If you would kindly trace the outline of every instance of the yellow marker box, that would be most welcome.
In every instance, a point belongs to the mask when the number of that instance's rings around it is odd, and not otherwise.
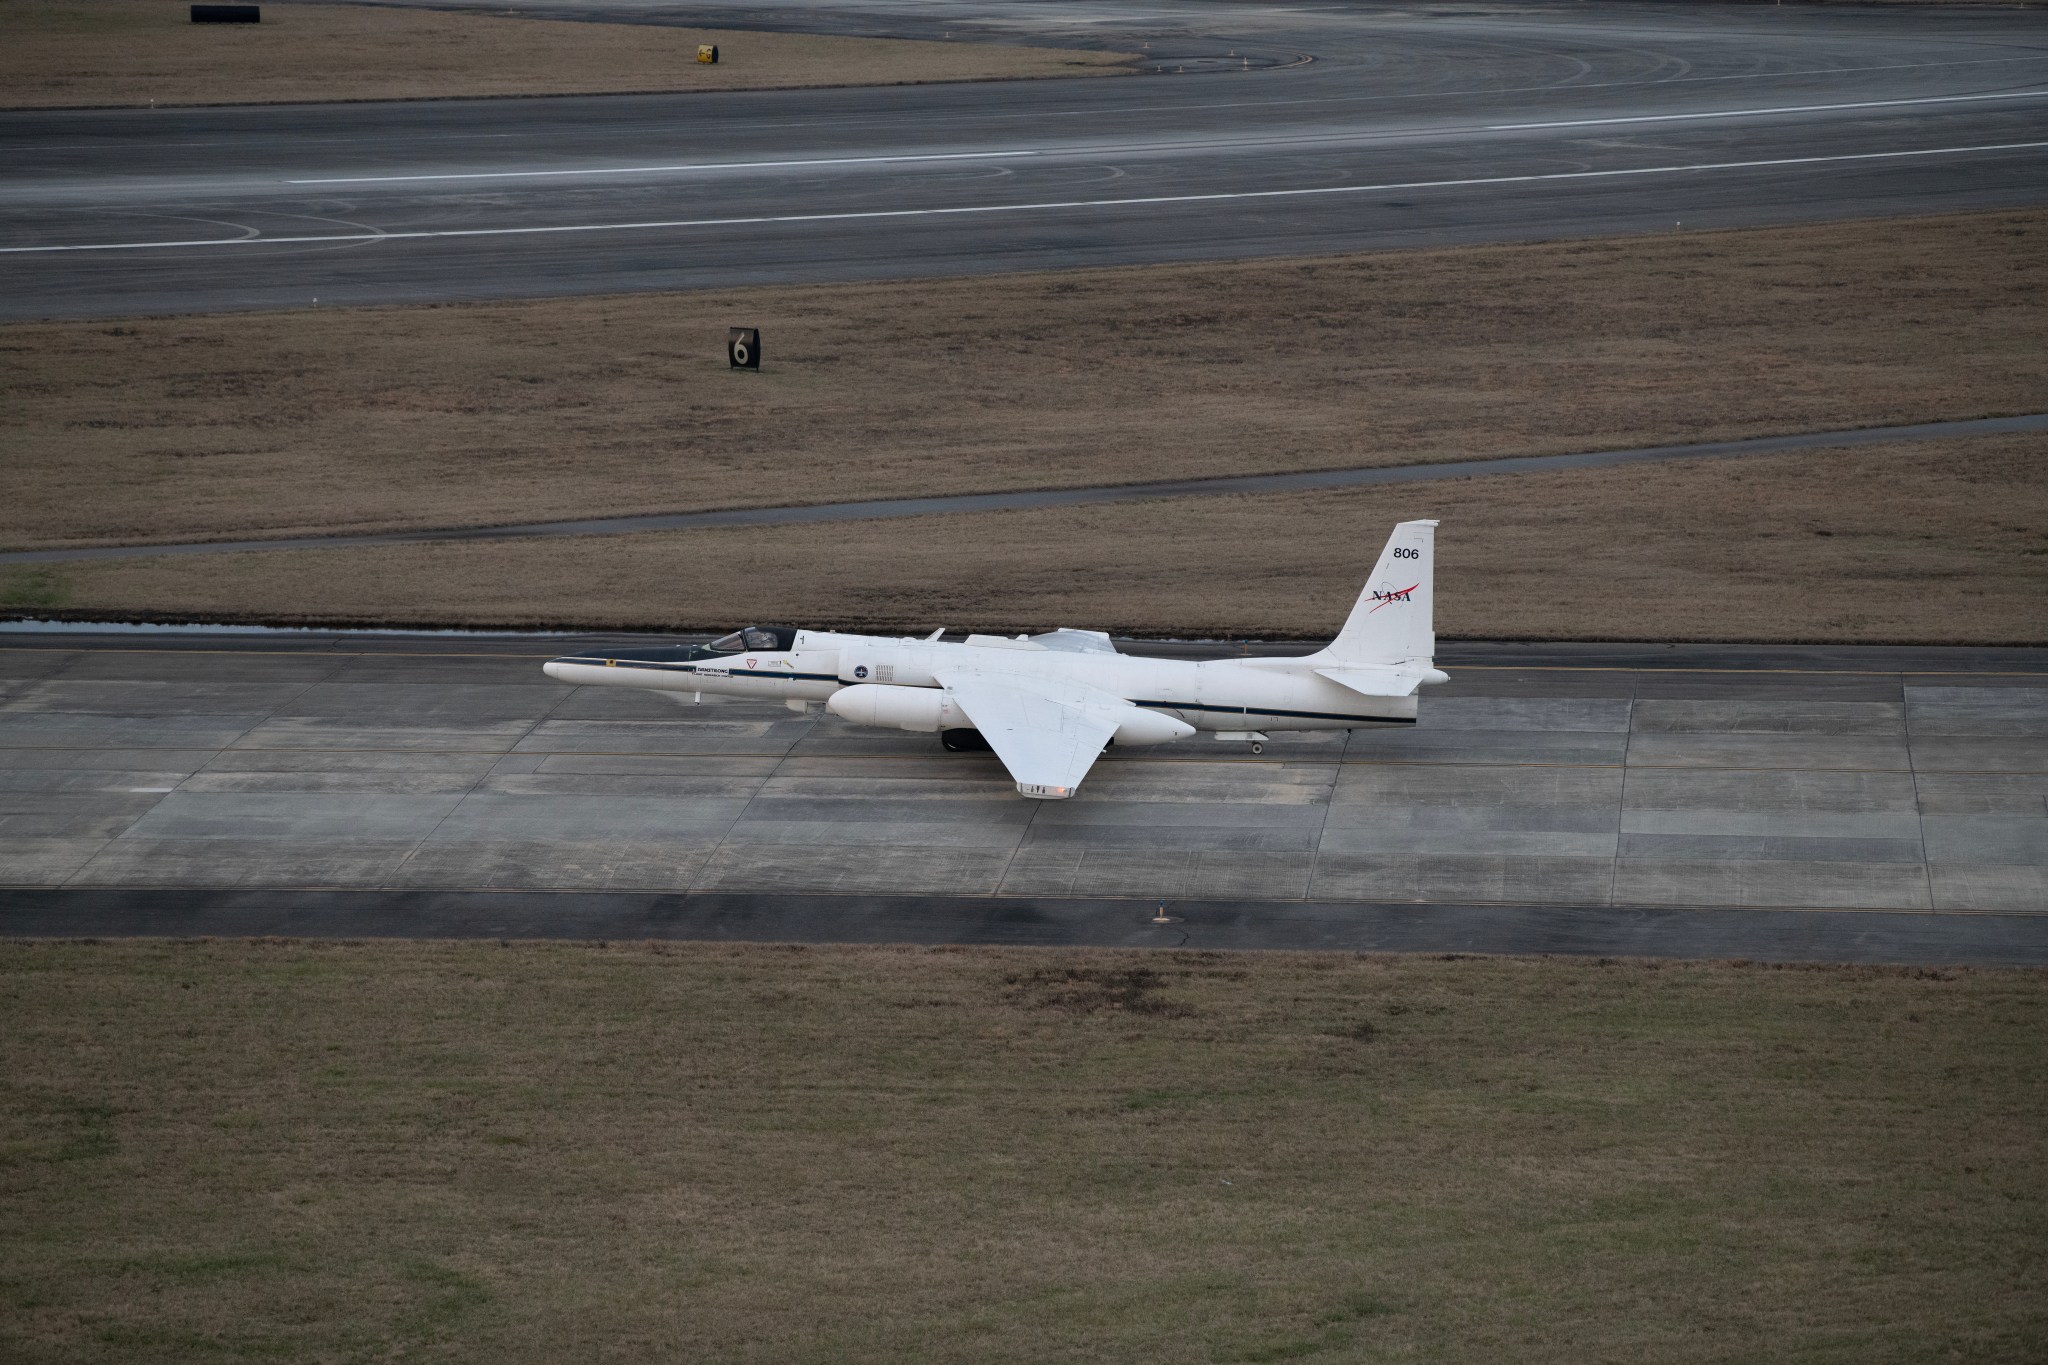
[[[708,44],[699,46],[697,54],[697,62],[701,64],[716,64],[719,59],[719,50],[717,46]]]

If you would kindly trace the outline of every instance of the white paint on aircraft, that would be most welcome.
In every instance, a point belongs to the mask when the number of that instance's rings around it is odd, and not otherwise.
[[[1205,731],[1261,746],[1269,731],[1340,730],[1416,721],[1419,688],[1448,680],[1434,665],[1433,594],[1434,520],[1398,524],[1341,631],[1330,645],[1308,656],[1187,661],[1126,656],[1101,632],[1062,629],[1031,637],[976,635],[954,644],[937,637],[882,637],[750,626],[703,647],[584,653],[546,663],[547,676],[576,685],[631,687],[699,698],[706,694],[781,701],[795,709],[815,703],[852,724],[943,735],[949,748],[986,745],[1003,764],[1022,795],[1045,800],[1071,796],[1106,747],[1167,744]]]

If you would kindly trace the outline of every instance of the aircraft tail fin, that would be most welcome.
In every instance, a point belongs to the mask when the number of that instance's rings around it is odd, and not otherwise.
[[[1436,520],[1416,520],[1398,524],[1387,542],[1367,584],[1336,639],[1312,659],[1325,664],[1431,669],[1434,652],[1433,607],[1433,544]]]

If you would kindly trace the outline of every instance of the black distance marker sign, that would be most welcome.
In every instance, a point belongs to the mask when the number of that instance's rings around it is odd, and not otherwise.
[[[732,327],[728,331],[728,360],[731,368],[759,370],[761,358],[760,334],[757,328]]]

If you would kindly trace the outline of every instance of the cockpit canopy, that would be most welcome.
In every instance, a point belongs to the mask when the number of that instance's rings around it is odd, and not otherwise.
[[[789,651],[793,646],[797,632],[794,628],[773,626],[750,626],[730,633],[711,642],[706,648],[710,654],[733,654],[749,651]]]

